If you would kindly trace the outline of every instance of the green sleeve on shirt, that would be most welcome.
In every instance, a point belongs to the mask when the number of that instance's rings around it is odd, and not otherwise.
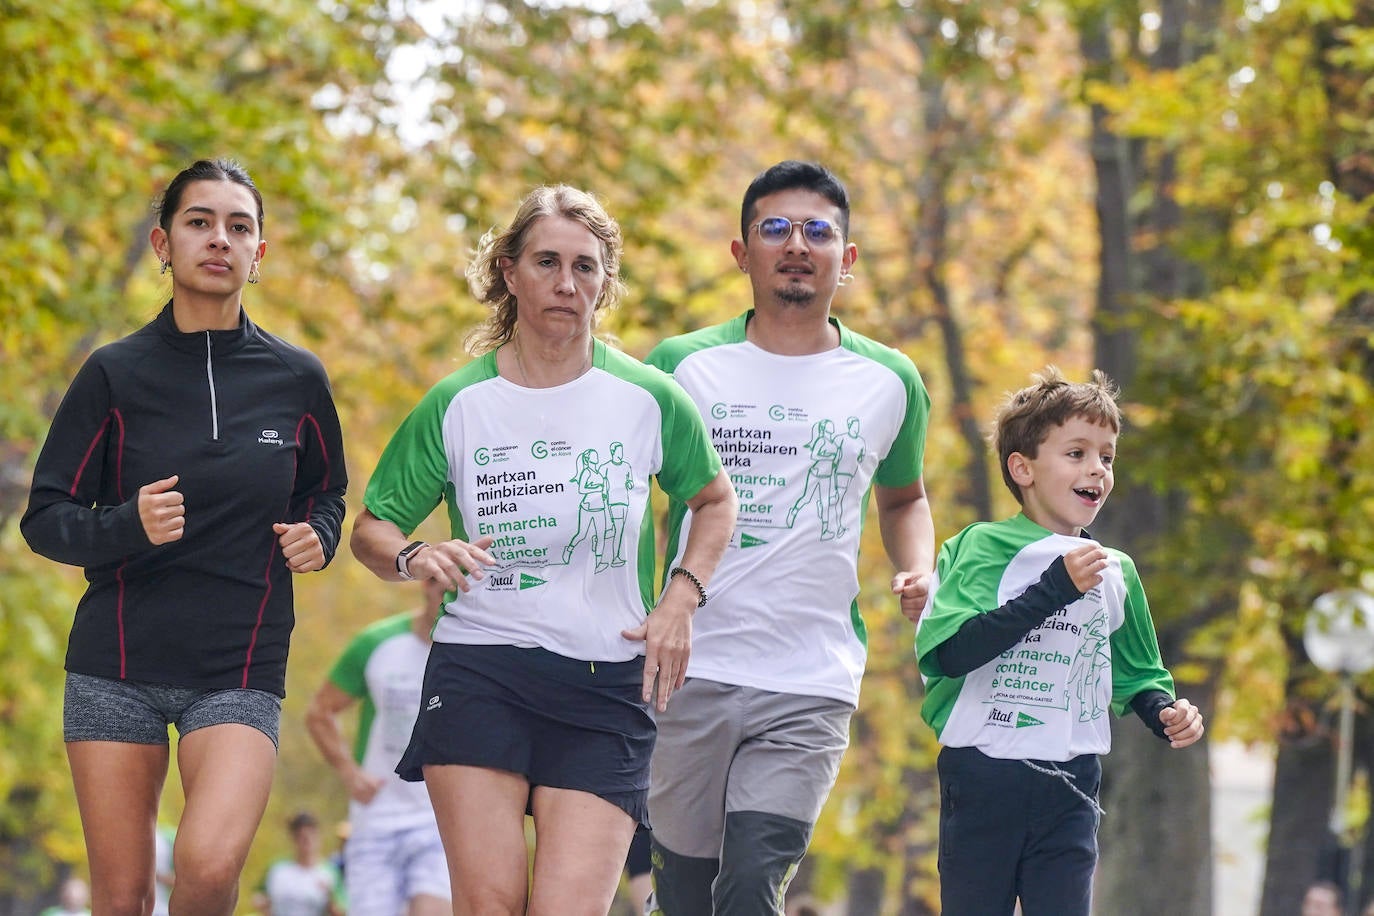
[[[915,483],[923,474],[924,451],[929,419],[931,400],[917,369],[911,359],[900,351],[842,328],[842,344],[852,351],[890,369],[902,382],[906,392],[906,409],[897,434],[888,452],[876,469],[873,480],[876,485],[891,488],[905,487]]]
[[[979,550],[977,533],[979,525],[974,524],[943,543],[937,557],[936,572],[938,584],[930,607],[917,632],[917,653],[920,672],[928,677],[941,675],[934,653],[938,646],[955,634],[966,621],[985,611],[998,607],[997,595],[1005,565],[1005,557],[1001,554]]]
[[[364,629],[352,640],[337,660],[329,673],[329,680],[346,694],[361,701],[358,727],[353,746],[353,758],[361,764],[364,757],[376,708],[366,684],[366,670],[369,659],[379,645],[389,639],[408,630],[411,624],[409,613],[403,613],[377,622]]]
[[[1110,552],[1120,560],[1126,587],[1126,602],[1124,623],[1109,638],[1112,660],[1112,710],[1119,717],[1129,711],[1129,701],[1144,690],[1160,690],[1176,698],[1175,685],[1160,656],[1157,639],[1144,589],[1133,561],[1121,551],[1109,548]]]
[[[364,505],[374,516],[394,523],[407,535],[422,523],[451,489],[450,468],[443,438],[443,421],[452,401],[463,388],[491,377],[495,370],[494,358],[489,354],[445,378],[429,390],[401,424],[387,445],[370,480],[364,495]]]

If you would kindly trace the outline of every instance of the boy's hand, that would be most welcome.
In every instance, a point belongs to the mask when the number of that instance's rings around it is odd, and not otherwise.
[[[931,577],[930,573],[916,573],[905,571],[896,574],[892,581],[891,588],[893,593],[899,596],[900,608],[903,615],[914,624],[919,620],[929,597],[929,589]]]
[[[1073,582],[1080,592],[1085,594],[1103,581],[1103,572],[1108,564],[1108,552],[1099,545],[1091,543],[1070,551],[1064,555],[1065,567]]]
[[[1159,714],[1161,722],[1165,725],[1164,730],[1172,748],[1181,748],[1189,746],[1201,738],[1205,730],[1202,714],[1187,699],[1181,698],[1171,705],[1162,709]]]

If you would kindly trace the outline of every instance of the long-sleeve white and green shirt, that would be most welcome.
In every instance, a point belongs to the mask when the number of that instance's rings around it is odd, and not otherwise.
[[[940,669],[936,650],[970,619],[1021,599],[1059,557],[1085,543],[1083,538],[1055,534],[1020,514],[1007,520],[973,524],[943,544],[938,557],[931,599],[917,627],[917,657],[927,691],[921,714],[946,747],[976,747],[992,758],[1064,761],[1086,753],[1105,754],[1110,747],[1109,709],[1121,716],[1132,698],[1146,690],[1173,694],[1173,680],[1162,663],[1146,597],[1133,561],[1125,553],[1108,547],[1110,559],[1102,584],[1064,605],[1046,609],[1047,616],[1006,651],[964,675],[952,678]]]

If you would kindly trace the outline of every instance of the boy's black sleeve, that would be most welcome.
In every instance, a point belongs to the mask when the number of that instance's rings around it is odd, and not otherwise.
[[[1137,694],[1131,699],[1129,704],[1133,710],[1158,738],[1168,740],[1164,730],[1165,726],[1159,715],[1160,711],[1174,703],[1174,699],[1165,692],[1157,690],[1146,690]]]
[[[935,649],[936,659],[941,671],[948,677],[961,677],[990,661],[1014,645],[1053,614],[1082,596],[1067,571],[1063,556],[1053,561],[1037,582],[1016,598],[993,610],[979,614],[969,619],[952,635]]]

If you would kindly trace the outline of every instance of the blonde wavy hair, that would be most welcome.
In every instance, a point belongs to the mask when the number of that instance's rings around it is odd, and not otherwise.
[[[516,297],[509,291],[504,278],[503,265],[518,259],[536,222],[545,217],[561,217],[578,222],[587,227],[600,242],[604,280],[593,320],[594,329],[602,310],[615,307],[626,289],[620,275],[623,241],[619,225],[591,193],[566,185],[537,187],[522,199],[513,221],[503,230],[492,229],[482,236],[465,271],[471,292],[478,301],[487,304],[491,315],[468,334],[464,341],[467,351],[474,356],[490,351],[511,340],[515,331],[517,319]]]

